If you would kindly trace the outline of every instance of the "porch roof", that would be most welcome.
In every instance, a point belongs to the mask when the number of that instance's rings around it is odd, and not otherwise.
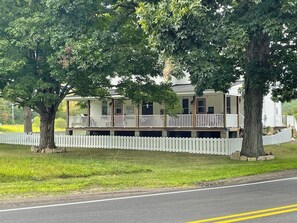
[[[193,96],[195,93],[195,88],[193,85],[189,84],[175,84],[177,85],[173,85],[172,88],[177,94],[178,95],[182,95]],[[242,83],[241,82],[237,82],[235,83],[234,83],[227,94],[228,95],[236,96],[240,96],[240,94],[238,90],[242,85]],[[78,95],[70,95],[66,97],[66,100],[70,100],[68,101],[75,100],[94,100],[99,98],[91,96],[86,97],[82,97]],[[115,89],[110,89],[109,94],[110,92],[110,97],[113,98],[117,99],[118,98],[123,98],[123,96],[116,93]],[[222,94],[222,92],[215,92],[215,91],[211,89],[208,89],[204,91],[203,94]]]

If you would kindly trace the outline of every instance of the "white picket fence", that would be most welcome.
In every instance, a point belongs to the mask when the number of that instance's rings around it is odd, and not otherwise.
[[[291,128],[288,128],[284,129],[280,132],[276,134],[267,136],[263,136],[263,145],[274,145],[289,142],[292,140],[292,130]],[[244,139],[240,138],[236,138],[232,139],[229,139],[229,153],[228,155],[236,151],[240,151],[241,150],[242,140]]]
[[[230,139],[196,138],[180,138],[158,137],[139,137],[105,136],[61,135],[55,135],[55,142],[58,147],[77,148],[93,148],[116,149],[139,150],[159,151],[176,152],[184,152],[202,154],[229,155],[234,152],[241,149],[242,138]],[[20,133],[18,134],[0,134],[0,143],[9,144],[35,146],[39,145],[39,134],[33,134],[29,135]],[[274,135],[262,137],[264,145],[278,144],[291,141],[291,130],[289,127]]]

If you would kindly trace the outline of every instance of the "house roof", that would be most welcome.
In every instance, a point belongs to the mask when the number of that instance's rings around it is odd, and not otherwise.
[[[172,86],[172,89],[179,95],[191,96],[195,94],[195,87],[192,85],[188,83],[184,83],[186,84],[176,84]],[[242,82],[240,81],[234,83],[227,94],[227,95],[240,96],[240,94],[238,90],[242,85]],[[82,97],[78,95],[71,95],[66,97],[66,100],[81,100],[90,99],[88,100],[96,99],[96,97],[91,97],[93,96],[87,97]],[[116,93],[115,89],[110,89],[109,92],[112,98],[122,98],[123,96]],[[215,91],[211,89],[208,89],[203,92],[205,94],[215,94],[217,93],[222,94],[222,92],[215,92]]]
[[[193,95],[195,92],[195,88],[193,85],[189,84],[175,84],[177,85],[173,85],[172,89],[179,95]],[[240,81],[241,82],[236,82],[232,84],[232,86],[229,90],[227,94],[228,95],[240,96],[241,95],[238,90],[242,86],[242,82]],[[207,89],[202,93],[204,94],[208,94],[223,93],[221,92],[216,92],[212,89]]]

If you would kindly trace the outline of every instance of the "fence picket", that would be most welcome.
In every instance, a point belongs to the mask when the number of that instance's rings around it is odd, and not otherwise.
[[[154,137],[135,137],[113,136],[98,136],[64,135],[59,134],[55,136],[56,145],[60,147],[85,148],[121,149],[140,150],[162,151],[173,152],[183,152],[203,154],[229,155],[234,152],[241,149],[242,138],[223,139],[199,138],[184,138]],[[34,146],[39,146],[39,134],[14,134],[4,133],[0,135],[0,143],[5,144],[10,144]],[[291,140],[291,129],[284,129],[279,133],[269,136],[263,136],[263,144],[266,145],[278,144],[288,142]]]

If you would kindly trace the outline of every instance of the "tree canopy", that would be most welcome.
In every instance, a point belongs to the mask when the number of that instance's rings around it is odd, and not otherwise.
[[[3,0],[1,4],[0,16],[0,82],[1,96],[23,106],[30,107],[40,114],[41,122],[41,137],[40,148],[54,148],[54,126],[53,122],[59,105],[66,95],[70,93],[77,93],[83,96],[93,96],[102,97],[108,95],[108,88],[113,87],[111,80],[115,77],[119,77],[118,90],[131,96],[131,86],[153,85],[151,78],[162,74],[162,65],[159,61],[158,54],[147,47],[147,41],[145,34],[137,23],[136,19],[134,3],[110,0],[92,0],[88,1],[78,0],[63,0],[59,1],[47,0],[23,0],[19,1]],[[167,90],[174,100],[178,99],[170,92],[169,85],[165,84],[161,86]],[[159,101],[164,101],[160,95]]]
[[[192,82],[195,86],[197,94],[202,94],[203,90],[211,88],[225,92],[230,88],[230,84],[240,78],[244,78],[244,98],[245,102],[244,109],[245,115],[243,144],[241,153],[248,156],[255,156],[264,155],[262,136],[262,114],[263,96],[267,94],[272,87],[275,98],[286,100],[296,96],[296,57],[297,53],[296,44],[296,14],[297,2],[290,0],[233,0],[205,1],[176,0],[164,1],[160,0],[153,3],[143,2],[138,9],[139,20],[143,28],[150,36],[152,46],[159,52],[171,57],[175,66],[190,73]]]

